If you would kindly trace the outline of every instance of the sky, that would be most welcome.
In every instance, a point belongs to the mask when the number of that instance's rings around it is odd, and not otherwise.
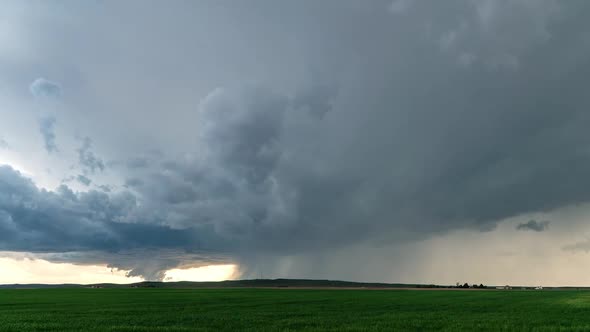
[[[461,283],[548,285],[590,285],[590,185],[590,93],[590,3],[584,0],[391,0],[109,1],[9,1],[0,6],[0,283],[165,280],[219,280],[235,278],[305,278],[365,281],[450,284]]]

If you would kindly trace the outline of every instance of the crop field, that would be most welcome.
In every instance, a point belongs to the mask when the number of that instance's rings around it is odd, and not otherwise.
[[[266,331],[392,331],[429,331],[434,330],[457,331],[590,331],[590,291],[507,291],[471,290],[467,291],[421,290],[317,290],[285,289],[34,289],[0,290],[0,331]]]

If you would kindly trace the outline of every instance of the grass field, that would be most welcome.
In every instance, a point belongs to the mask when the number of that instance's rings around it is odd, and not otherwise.
[[[590,331],[590,292],[578,291],[468,291],[404,290],[305,290],[283,289],[31,289],[27,290],[0,290],[0,331],[9,331],[236,331],[240,330],[261,331],[283,331],[300,330],[323,331],[429,331],[433,330],[462,331]]]

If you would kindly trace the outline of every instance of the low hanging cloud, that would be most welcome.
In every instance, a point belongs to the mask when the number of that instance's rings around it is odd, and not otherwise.
[[[37,253],[80,253],[78,254],[54,254],[63,257],[70,255],[86,256],[84,253],[100,252],[121,253],[137,250],[171,250],[177,252],[179,258],[182,252],[195,258],[198,252],[202,252],[203,259],[224,251],[221,241],[214,242],[215,235],[207,225],[181,229],[160,225],[156,217],[138,205],[136,197],[127,191],[111,195],[92,190],[86,192],[76,193],[63,184],[54,192],[38,189],[32,181],[8,166],[0,166],[0,251],[23,251]],[[148,278],[158,274],[166,269],[154,262],[152,268],[142,267],[142,275]],[[133,266],[111,262],[112,265],[125,270],[131,270],[133,275],[140,274],[133,271]],[[167,258],[168,264],[177,264],[180,258],[175,259]]]
[[[516,229],[520,231],[529,231],[542,232],[548,230],[550,221],[542,221],[538,222],[535,220],[531,220],[526,223],[521,223],[516,226]]]

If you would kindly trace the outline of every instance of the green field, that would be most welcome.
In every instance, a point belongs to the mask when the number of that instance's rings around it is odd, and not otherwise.
[[[385,290],[306,290],[284,289],[27,289],[21,290],[0,290],[0,331],[236,331],[240,330],[261,331],[289,331],[300,330],[323,331],[429,331],[434,330],[457,331],[590,331],[590,292],[580,291],[489,291]]]

